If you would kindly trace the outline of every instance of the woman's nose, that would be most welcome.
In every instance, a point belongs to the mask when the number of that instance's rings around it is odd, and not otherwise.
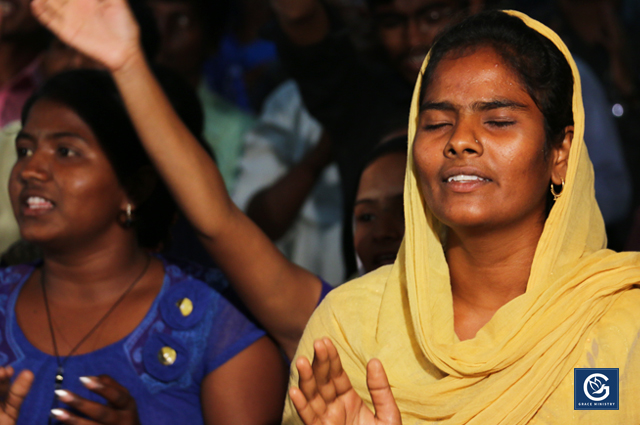
[[[15,167],[19,167],[18,174],[21,179],[25,181],[32,180],[39,180],[43,181],[49,178],[50,172],[49,161],[44,153],[38,150],[34,150],[29,156],[26,156],[18,160]]]
[[[458,125],[455,130],[451,135],[444,149],[444,155],[451,158],[455,157],[459,158],[473,155],[480,156],[483,152],[483,146],[481,142],[471,129]]]

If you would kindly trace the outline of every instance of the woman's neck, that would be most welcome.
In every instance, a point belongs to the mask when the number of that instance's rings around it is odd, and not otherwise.
[[[525,293],[536,248],[544,225],[542,224],[534,226],[529,226],[525,229],[513,228],[483,232],[479,231],[467,232],[459,232],[449,231],[446,253],[449,266],[454,308],[454,321],[457,333],[461,340],[472,338],[481,327],[488,322],[498,309],[513,299]]]
[[[98,249],[79,249],[54,252],[44,249],[44,262],[42,270],[44,282],[47,286],[47,292],[52,300],[62,304],[66,302],[73,304],[80,300],[93,301],[97,299],[108,299],[119,296],[122,292],[141,271],[148,260],[146,252],[133,241],[129,244],[115,244]]]

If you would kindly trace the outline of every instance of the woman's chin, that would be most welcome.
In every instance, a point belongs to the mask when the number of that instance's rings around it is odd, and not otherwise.
[[[462,214],[458,210],[456,214],[444,214],[440,216],[436,215],[436,218],[448,228],[454,231],[461,231],[475,229],[487,228],[495,224],[496,214],[484,214],[477,211],[468,211]]]

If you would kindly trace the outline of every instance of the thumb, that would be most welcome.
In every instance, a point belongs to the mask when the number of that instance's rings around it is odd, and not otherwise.
[[[382,423],[388,425],[401,425],[401,420],[400,413],[393,395],[385,372],[382,363],[377,359],[372,359],[367,366],[367,384],[372,400],[377,420]]]

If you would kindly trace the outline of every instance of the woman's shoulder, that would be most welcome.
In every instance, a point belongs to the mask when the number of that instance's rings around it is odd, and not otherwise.
[[[193,263],[171,260],[160,257],[164,264],[165,274],[165,283],[151,312],[126,342],[125,346],[137,374],[142,377],[149,392],[154,393],[172,388],[186,388],[195,384],[199,385],[206,375],[224,363],[264,335],[263,331],[256,327],[220,293],[226,286],[226,280],[220,270],[203,267]]]
[[[393,266],[389,265],[380,267],[375,270],[341,285],[329,292],[323,302],[330,303],[340,303],[344,301],[353,301],[369,303],[374,303],[379,302],[386,286],[389,275],[391,273]]]
[[[383,266],[363,276],[350,281],[330,291],[311,317],[307,329],[313,329],[317,324],[324,328],[331,327],[330,323],[339,327],[346,326],[354,330],[356,323],[370,323],[378,313],[380,304],[386,289],[388,278],[393,266]]]
[[[164,263],[165,272],[169,280],[169,285],[172,286],[178,283],[194,285],[198,286],[203,284],[212,290],[219,293],[223,293],[229,288],[229,284],[224,274],[220,269],[212,267],[205,267],[197,263],[181,259],[177,259],[168,257],[160,257]]]
[[[185,328],[191,328],[193,324],[201,321],[206,314],[208,321],[214,321],[218,324],[223,323],[227,326],[233,325],[234,328],[255,328],[257,324],[253,319],[236,294],[232,291],[226,278],[220,269],[202,266],[196,263],[180,260],[161,258],[164,262],[166,278],[166,284],[160,296],[159,309],[165,322],[175,329]]]

